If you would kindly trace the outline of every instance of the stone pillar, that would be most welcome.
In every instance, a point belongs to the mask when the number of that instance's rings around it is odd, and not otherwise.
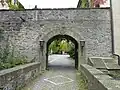
[[[44,71],[46,66],[45,61],[45,41],[41,40],[39,41],[40,47],[39,57],[41,65],[41,70]]]
[[[120,55],[120,0],[111,0],[112,13],[113,17],[113,23],[114,37],[114,52],[119,55]]]
[[[85,41],[83,40],[80,41],[80,47],[79,45],[80,51],[80,59],[79,64],[86,64],[86,59],[85,46]]]

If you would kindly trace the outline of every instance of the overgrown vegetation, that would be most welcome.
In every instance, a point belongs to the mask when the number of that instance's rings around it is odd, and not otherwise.
[[[9,39],[9,38],[10,37],[5,35],[4,34],[4,30],[0,28],[0,70],[6,69],[14,67],[18,65],[21,65],[27,63],[27,56],[24,56],[19,53],[21,52],[15,51],[15,47],[13,43],[11,41],[11,45]],[[6,36],[6,40],[4,37]]]
[[[23,5],[17,0],[16,1],[15,3],[15,0],[13,4],[12,0],[7,0],[7,3],[9,7],[9,9],[14,10],[24,10],[25,9]]]
[[[63,38],[64,39],[57,39],[52,42],[49,46],[49,53],[52,54],[65,54],[66,53],[70,55],[70,57],[75,58],[75,48],[74,44],[70,41]]]
[[[69,51],[68,54],[69,54],[71,58],[75,59],[75,48],[72,46]]]
[[[82,73],[83,72],[77,71],[75,72],[77,72],[76,75],[77,80],[78,84],[79,90],[88,90],[88,82],[86,78]]]
[[[7,7],[9,7],[9,9],[14,10],[24,10],[25,9],[23,5],[17,0],[1,0],[1,2],[0,2],[2,5],[3,6],[7,4]]]
[[[0,70],[11,68],[16,66],[19,65],[27,63],[27,57],[25,56],[20,55],[17,51],[18,54],[15,55],[14,46],[11,50],[9,44],[6,44],[6,46],[4,48],[0,47]]]
[[[89,8],[87,7],[92,8],[100,8],[100,5],[104,5],[108,0],[79,0],[78,6],[76,7],[81,8]]]
[[[12,43],[11,47],[8,42],[8,38],[7,40],[4,40],[4,32],[3,30],[0,30],[0,38],[0,43],[4,43],[5,44],[0,44],[0,70],[11,68],[16,66],[19,65],[27,63],[27,57],[22,55],[20,55],[20,53],[16,51],[15,53],[15,47]],[[1,42],[2,41],[3,39],[3,42]]]

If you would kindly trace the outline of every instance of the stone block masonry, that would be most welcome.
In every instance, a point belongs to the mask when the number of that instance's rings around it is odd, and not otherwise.
[[[40,63],[39,63],[35,62],[37,63],[32,63],[24,65],[19,66],[12,68],[0,71],[0,90],[19,90],[27,84],[30,83],[31,80],[35,79],[35,77],[37,77],[40,73],[40,69],[41,71],[40,67]]]
[[[88,81],[88,90],[120,90],[120,82],[119,81],[114,79],[108,75],[107,75],[99,70],[86,64],[82,64],[81,67],[80,66],[82,72],[86,77]]]
[[[112,6],[112,10],[113,14],[112,12],[113,16],[113,24],[114,38],[114,49],[115,47],[114,53],[120,55],[120,42],[119,37],[120,39],[120,33],[119,35],[120,31],[120,12],[119,7],[120,9],[119,3],[120,1],[111,0]]]
[[[112,54],[112,45],[111,26],[110,9],[108,8],[104,8],[100,9],[41,9],[35,10],[15,11],[0,11],[0,28],[4,30],[5,32],[3,33],[9,35],[9,40],[14,43],[15,48],[21,52],[21,54],[28,56],[28,60],[39,61],[39,53],[38,55],[39,49],[39,41],[40,39],[44,39],[46,43],[52,36],[54,36],[58,34],[65,34],[70,36],[76,39],[79,43],[80,39],[82,39],[86,41],[86,57],[93,56],[111,56]]]

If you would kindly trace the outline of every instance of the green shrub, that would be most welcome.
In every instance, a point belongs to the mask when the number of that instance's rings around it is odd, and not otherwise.
[[[0,46],[0,70],[6,69],[14,67],[18,65],[22,65],[26,63],[27,63],[27,57],[25,56],[20,55],[20,53],[16,55],[14,55],[15,51],[14,53],[14,45],[13,48],[10,49],[9,44],[8,44],[4,47],[6,48],[1,48]],[[18,53],[18,52],[17,51],[17,53]]]
[[[72,46],[68,53],[69,54],[71,58],[75,59],[75,51],[73,47]]]
[[[64,52],[69,54],[71,58],[75,59],[75,49],[74,51],[75,47],[74,45],[71,41],[64,39],[66,38],[62,39],[54,40],[49,46],[49,51],[47,51],[51,54],[62,54],[63,50]],[[52,49],[52,53],[51,51]]]

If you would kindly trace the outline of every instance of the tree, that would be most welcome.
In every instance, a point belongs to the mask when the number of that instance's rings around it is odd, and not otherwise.
[[[12,0],[7,0],[7,1],[9,8],[9,9],[16,10],[24,10],[24,6],[17,0],[13,3]]]
[[[85,8],[92,7],[90,8],[100,7],[100,5],[105,4],[107,0],[79,0],[77,7],[78,8]]]
[[[54,40],[49,46],[49,52],[51,53],[52,50],[52,53],[59,53],[60,49],[59,51],[60,46],[58,45],[60,45],[60,41],[58,40]]]
[[[79,0],[77,7],[78,8],[88,8],[89,6],[89,1],[87,0]]]
[[[69,47],[70,47],[68,42],[66,41],[68,40],[62,40],[60,43],[60,51],[63,52],[68,52],[69,51]]]
[[[95,7],[100,7],[100,5],[105,4],[107,0],[90,0],[90,5],[92,8]]]
[[[61,39],[57,39],[52,42],[49,46],[49,53],[52,54],[61,54],[68,53],[72,59],[73,58],[75,57],[75,46],[70,40],[63,38],[59,38]]]

